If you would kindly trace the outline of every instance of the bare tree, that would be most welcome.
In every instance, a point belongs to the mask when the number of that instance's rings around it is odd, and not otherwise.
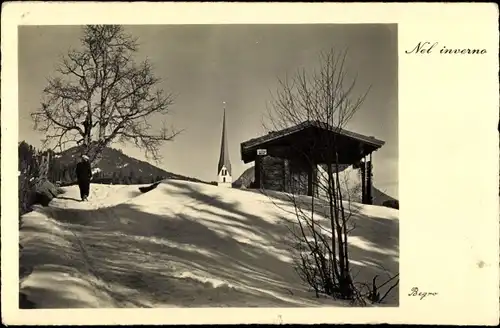
[[[168,128],[164,125],[158,133],[152,133],[151,118],[158,120],[168,113],[174,99],[173,95],[158,88],[160,79],[154,75],[151,63],[147,60],[140,63],[135,62],[133,56],[138,50],[138,41],[126,32],[122,26],[112,25],[90,25],[83,28],[80,49],[70,50],[57,67],[57,76],[48,78],[48,84],[43,91],[43,99],[41,107],[32,114],[36,129],[46,135],[44,146],[50,146],[61,151],[69,144],[83,145],[85,151],[93,161],[112,141],[131,142],[145,151],[145,156],[160,160],[159,148],[162,142],[172,140],[179,133]]]
[[[313,180],[313,190],[311,199],[296,196],[297,192],[293,190],[288,195],[295,209],[296,223],[290,229],[295,242],[293,246],[297,254],[296,269],[302,279],[314,289],[317,295],[326,294],[337,298],[365,302],[366,298],[378,303],[381,298],[371,297],[373,290],[377,294],[375,278],[371,289],[362,291],[367,284],[359,285],[353,281],[350,264],[348,236],[355,226],[351,219],[356,210],[351,205],[351,197],[356,191],[346,191],[347,181],[341,182],[340,173],[344,167],[339,161],[338,140],[328,137],[318,141],[317,136],[309,139],[311,149],[317,146],[314,142],[320,142],[323,148],[321,161],[324,169],[318,178]],[[279,85],[268,111],[268,118],[264,124],[267,131],[277,131],[309,121],[334,132],[342,130],[360,107],[368,94],[369,89],[358,96],[354,95],[356,76],[349,81],[345,67],[347,51],[337,52],[333,49],[321,54],[320,69],[309,73],[303,69],[298,71],[294,76],[279,80]],[[317,164],[309,151],[297,148],[306,171],[314,172]],[[322,191],[322,199],[317,198]]]

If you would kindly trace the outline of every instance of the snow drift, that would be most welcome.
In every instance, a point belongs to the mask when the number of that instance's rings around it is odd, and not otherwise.
[[[347,306],[343,302],[324,297],[318,299],[300,280],[293,267],[290,249],[290,234],[287,226],[296,219],[290,212],[293,208],[279,193],[264,195],[256,191],[231,189],[184,181],[168,180],[143,195],[136,186],[92,185],[90,202],[77,202],[78,190],[75,186],[64,188],[67,192],[45,208],[39,208],[23,216],[23,225],[20,232],[21,254],[21,291],[40,308],[125,307],[290,307],[313,306]],[[399,273],[398,246],[398,210],[383,207],[354,204],[356,208],[356,227],[350,238],[352,264],[356,281],[369,281],[377,273],[381,278]],[[398,288],[387,301],[389,305],[398,305]]]

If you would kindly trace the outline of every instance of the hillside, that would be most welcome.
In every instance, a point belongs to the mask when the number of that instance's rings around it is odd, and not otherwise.
[[[37,209],[23,216],[23,224],[20,230],[20,242],[23,247],[20,253],[20,289],[37,308],[210,307],[282,307],[347,306],[345,302],[324,297],[317,298],[300,280],[294,269],[289,226],[296,222],[289,203],[282,199],[279,207],[274,205],[274,200],[261,193],[182,181],[166,180],[150,192],[142,194],[133,186],[95,184],[91,190],[90,201],[85,203],[78,202],[78,191],[75,186],[65,187],[66,193],[47,207]],[[357,204],[353,218],[357,225],[350,238],[350,257],[355,281],[370,281],[375,274],[385,277],[399,273],[399,228],[398,211],[389,208]],[[398,287],[387,297],[385,305],[398,306]],[[328,223],[318,214],[317,218],[322,225]],[[388,287],[384,286],[380,291],[382,295]],[[309,204],[308,196],[301,200]],[[280,197],[280,192],[271,197]]]
[[[243,187],[248,188],[253,180],[255,172],[255,167],[253,166],[245,170],[240,176],[240,177],[233,182],[233,187],[239,188]],[[382,205],[386,201],[390,200],[391,201],[395,200],[394,198],[386,194],[380,190],[373,186],[372,188],[373,205]],[[351,180],[355,183],[359,183],[355,180],[358,180],[357,174],[346,169],[345,173],[350,175]]]
[[[157,167],[147,162],[136,159],[125,154],[121,151],[110,147],[108,147],[103,150],[101,159],[92,165],[93,171],[97,173],[100,178],[111,178],[113,175],[118,176],[128,177],[132,176],[136,179],[144,181],[146,183],[160,179],[173,179],[207,183],[207,182],[194,178],[184,176],[170,172]],[[81,152],[81,147],[73,147],[66,150],[59,155],[54,156],[55,166],[63,168],[66,167],[72,168],[80,160]]]

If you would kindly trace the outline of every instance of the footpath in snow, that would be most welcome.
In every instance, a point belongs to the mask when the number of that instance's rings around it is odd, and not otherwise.
[[[23,216],[23,225],[20,231],[20,241],[23,246],[20,262],[21,272],[21,291],[40,308],[155,307],[267,307],[346,306],[343,302],[325,298],[316,298],[300,280],[294,269],[290,253],[291,244],[287,224],[295,221],[290,203],[251,191],[223,188],[191,182],[168,180],[149,192],[141,195],[137,186],[91,185],[90,202],[79,202],[77,187],[64,188],[67,192],[45,208],[39,208]],[[397,210],[381,207],[357,204],[356,227],[350,238],[353,271],[359,273],[355,279],[368,282],[377,273],[382,279],[399,272],[398,247],[399,224]],[[397,287],[388,301],[389,305],[397,305],[398,293]]]

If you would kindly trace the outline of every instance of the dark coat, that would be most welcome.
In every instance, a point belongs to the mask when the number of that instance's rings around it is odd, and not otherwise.
[[[82,161],[77,164],[76,171],[77,180],[80,182],[88,182],[91,180],[92,174],[90,162],[86,161]]]

